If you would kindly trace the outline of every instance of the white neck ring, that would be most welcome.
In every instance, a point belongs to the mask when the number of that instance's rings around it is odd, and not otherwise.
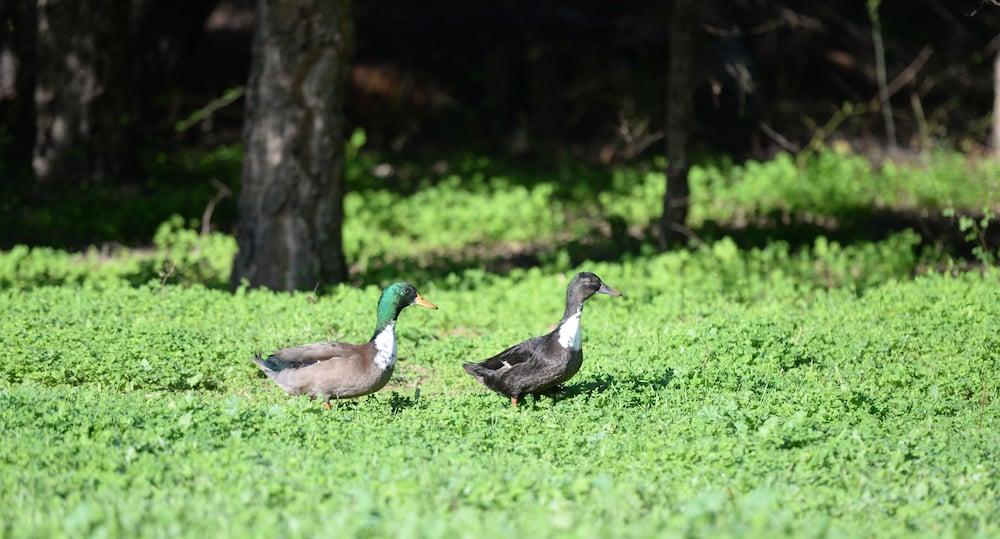
[[[391,368],[395,364],[397,357],[396,342],[394,330],[395,321],[388,324],[376,337],[374,341],[376,350],[374,361],[376,365],[381,369]]]
[[[559,327],[558,340],[559,344],[564,348],[576,351],[580,351],[582,344],[582,305],[576,312],[561,323]]]

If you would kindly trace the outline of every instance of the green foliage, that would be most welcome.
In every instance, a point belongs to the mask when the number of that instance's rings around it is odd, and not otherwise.
[[[511,184],[503,178],[492,178],[487,185],[465,186],[459,177],[452,177],[405,198],[385,190],[351,193],[346,196],[345,206],[346,220],[344,230],[346,256],[363,272],[373,260],[383,263],[404,259],[430,259],[448,252],[482,245],[547,243],[555,240],[566,227],[567,217],[558,201],[552,199],[553,189],[548,183],[530,187]]]
[[[650,167],[616,168],[608,180],[593,170],[569,169],[544,175],[538,171],[502,167],[488,159],[468,155],[440,167],[443,177],[434,176],[429,169],[397,167],[398,185],[363,179],[379,164],[374,157],[360,152],[365,138],[359,130],[349,140],[349,181],[355,185],[345,200],[344,246],[356,283],[385,283],[402,278],[437,279],[452,272],[521,256],[550,270],[563,270],[600,252],[592,246],[604,242],[604,257],[644,250],[645,232],[660,214],[664,181],[661,161]],[[757,226],[766,235],[769,226],[797,219],[824,224],[828,231],[884,208],[928,211],[945,202],[970,236],[972,255],[989,266],[996,259],[985,233],[989,217],[969,221],[969,209],[982,208],[984,217],[995,211],[1000,173],[993,164],[939,155],[923,166],[884,165],[877,169],[860,157],[826,151],[801,164],[783,154],[765,163],[706,165],[692,169],[693,200],[690,221],[695,228],[718,222],[731,228],[705,235],[710,246],[723,237]],[[174,215],[158,227],[152,248],[107,248],[72,254],[50,249],[19,247],[0,254],[0,287],[25,287],[66,283],[101,284],[114,279],[138,285],[150,281],[223,287],[227,283],[236,246],[233,238],[215,233],[202,237],[180,217]],[[849,245],[842,254],[840,245],[801,234],[799,238],[787,237],[792,244],[772,241],[761,256],[825,260],[827,248],[831,257],[882,257],[893,275],[911,274],[920,267],[948,264],[946,252],[924,249],[912,233],[893,241],[882,253],[875,244],[839,237]],[[830,261],[823,278],[834,287],[849,284],[865,288],[864,273]],[[212,153],[185,165],[188,169],[226,164],[234,157]]]
[[[905,233],[882,243],[845,247],[820,239],[810,249],[793,251],[783,244],[743,252],[726,240],[695,250],[585,266],[625,293],[624,298],[595,297],[585,313],[585,366],[559,398],[541,398],[515,410],[466,376],[459,363],[489,355],[516,341],[546,331],[562,312],[563,289],[572,273],[520,270],[504,278],[474,269],[436,283],[415,283],[440,311],[406,310],[398,323],[401,359],[390,386],[376,395],[323,412],[318,403],[283,395],[248,360],[254,350],[331,338],[357,342],[371,335],[378,289],[339,287],[323,297],[240,290],[235,295],[202,287],[110,282],[104,287],[47,286],[0,290],[0,433],[0,535],[11,536],[65,535],[454,537],[569,536],[577,537],[994,536],[1000,533],[1000,389],[995,374],[1000,366],[1000,275],[995,270],[955,277],[933,274],[911,280],[914,236]]]
[[[966,242],[973,245],[972,254],[979,262],[985,265],[997,265],[1000,260],[1000,250],[993,251],[985,237],[992,221],[997,220],[997,216],[990,207],[984,206],[980,217],[975,217],[968,215],[956,215],[954,208],[946,208],[943,212],[944,217],[958,218],[958,228],[964,235]]]
[[[569,168],[547,176],[470,157],[449,164],[436,176],[398,166],[399,186],[370,177],[376,161],[360,152],[364,136],[354,134],[344,242],[358,274],[397,264],[439,311],[406,310],[399,321],[400,362],[389,386],[379,394],[323,412],[316,402],[288,397],[264,379],[248,359],[255,351],[326,339],[361,341],[372,334],[378,289],[337,286],[320,295],[224,290],[237,245],[228,234],[199,234],[191,217],[172,216],[158,227],[151,248],[68,251],[20,246],[0,256],[0,526],[0,536],[239,536],[492,537],[565,535],[575,537],[1000,536],[1000,389],[995,374],[1000,366],[1000,269],[950,276],[933,272],[949,260],[909,230],[878,241],[839,242],[821,236],[799,245],[777,240],[747,250],[729,236],[686,250],[583,265],[626,293],[624,298],[595,298],[584,315],[586,364],[564,393],[514,410],[466,376],[459,366],[550,328],[561,313],[564,287],[575,269],[565,244],[578,238],[631,235],[659,216],[663,163],[602,173]],[[694,169],[692,222],[743,224],[787,216],[840,220],[880,208],[920,210],[947,208],[975,248],[992,229],[997,197],[995,166],[947,158],[920,167],[872,166],[860,158],[823,151],[803,164],[781,156],[766,163],[708,165]],[[498,275],[481,269],[419,271],[446,259],[533,248],[549,249],[539,266]],[[975,220],[967,212],[986,206]]]
[[[357,271],[368,272],[381,264],[405,260],[420,265],[439,259],[462,259],[466,254],[494,250],[519,252],[580,238],[603,238],[611,232],[638,231],[654,222],[662,211],[664,160],[603,170],[564,162],[545,168],[518,166],[475,155],[457,155],[427,163],[381,161],[378,156],[361,151],[366,138],[360,129],[347,142],[345,248]],[[986,206],[1000,212],[1000,163],[943,152],[930,154],[923,162],[874,166],[863,156],[825,149],[799,161],[783,153],[768,161],[735,165],[724,160],[705,162],[692,168],[690,225],[696,229],[710,222],[737,226],[783,222],[790,218],[827,224],[864,219],[880,211],[929,211],[935,214],[950,206],[963,215]],[[8,211],[0,212],[0,230],[40,245],[80,244],[98,239],[136,243],[146,242],[160,224],[175,214],[197,219],[217,191],[210,181],[217,178],[236,191],[242,155],[240,148],[222,147],[213,151],[155,155],[149,160],[153,178],[141,192],[114,193],[96,187],[69,195],[46,207],[24,207],[15,195],[0,197]],[[221,230],[230,230],[235,220],[235,197],[220,202],[212,219]]]
[[[677,252],[664,259],[675,261],[664,271],[676,271],[688,264],[726,284],[732,299],[752,297],[758,288],[769,286],[768,276],[790,276],[811,287],[849,287],[860,291],[872,285],[896,278],[906,278],[932,265],[946,263],[948,259],[939,253],[919,248],[920,238],[910,230],[892,236],[881,242],[860,242],[844,245],[819,236],[811,246],[794,249],[786,242],[772,242],[765,247],[742,250],[729,238],[704,245],[691,252]],[[161,284],[200,284],[215,288],[226,288],[237,246],[231,237],[217,233],[201,236],[195,230],[183,227],[182,218],[175,217],[160,227],[154,239],[155,249],[104,254],[93,248],[82,254],[72,254],[49,248],[30,248],[22,246],[0,254],[0,288],[30,288],[48,285],[73,284],[101,288],[118,285]],[[571,268],[568,259],[557,256],[541,266],[550,271],[562,271]],[[457,275],[435,276],[425,273],[427,278],[457,286]],[[401,237],[379,238],[387,245],[397,244],[402,253],[408,247]],[[462,274],[465,280],[491,279],[484,274],[473,271]],[[412,256],[420,256],[420,251],[415,249]],[[520,269],[511,274],[521,275]]]
[[[236,241],[230,236],[217,233],[199,234],[192,222],[190,228],[185,228],[183,218],[176,215],[160,226],[154,237],[155,252],[151,260],[154,268],[160,268],[160,278],[162,282],[201,283],[211,286],[223,286],[227,283],[237,249]]]
[[[500,170],[488,159],[466,157],[448,165],[440,178],[425,170],[399,171],[400,181],[413,183],[413,193],[371,184],[351,190],[346,199],[345,248],[357,271],[363,274],[382,265],[402,265],[408,272],[444,259],[461,261],[484,252],[517,253],[566,244],[574,239],[616,237],[646,228],[661,215],[664,181],[662,160],[642,166],[617,168],[607,173],[583,168],[543,174],[531,170],[512,168]],[[691,171],[692,205],[689,221],[696,228],[712,222],[741,226],[751,223],[767,225],[793,217],[830,226],[863,220],[884,209],[898,212],[936,210],[950,205],[963,214],[983,207],[1000,208],[1000,165],[989,161],[970,160],[958,154],[932,154],[925,164],[873,166],[861,156],[830,150],[820,152],[800,163],[784,153],[767,162],[750,162],[738,166],[724,162],[696,166]],[[364,171],[349,169],[352,181],[361,183]]]
[[[226,286],[236,250],[235,240],[230,236],[213,232],[202,236],[193,228],[185,228],[181,216],[174,216],[159,227],[154,237],[152,249],[122,249],[103,251],[93,247],[82,253],[72,253],[45,247],[17,246],[8,252],[0,252],[0,288],[28,288],[47,285],[80,284],[102,288],[122,283],[136,285],[148,282],[192,284],[197,283],[215,287]]]
[[[30,203],[18,189],[24,186],[0,185],[0,244],[28,243],[33,245],[76,246],[107,242],[145,245],[159,226],[173,215],[178,213],[188,219],[200,218],[207,204],[219,191],[211,180],[221,181],[235,191],[238,184],[243,151],[237,147],[223,146],[210,151],[187,151],[174,154],[158,153],[144,157],[150,176],[145,180],[127,188],[105,185],[89,185],[60,188],[59,193],[48,200]],[[229,197],[216,207],[212,223],[231,223],[235,221],[236,206],[234,197]]]
[[[979,209],[984,202],[994,207],[1000,205],[1000,163],[988,160],[974,160],[955,153],[935,153],[924,163],[903,165],[887,162],[880,167],[874,166],[862,156],[839,151],[827,150],[812,155],[801,164],[788,154],[781,154],[766,162],[751,161],[739,166],[724,163],[693,168],[690,177],[692,185],[692,207],[691,222],[696,225],[707,220],[730,221],[778,213],[833,217],[862,216],[881,209],[905,210],[956,207],[966,211]]]
[[[127,257],[108,256],[93,246],[84,253],[73,254],[47,247],[38,247],[30,248],[19,244],[9,251],[0,252],[0,288],[27,288],[36,286],[85,283],[96,285],[111,281],[116,282],[128,276],[142,273],[142,257],[133,252]]]
[[[729,238],[702,247],[692,255],[680,253],[675,256],[698,268],[697,272],[709,276],[725,289],[730,300],[747,301],[769,294],[774,294],[788,285],[790,293],[802,293],[804,289],[821,288],[846,288],[860,292],[872,286],[897,279],[907,279],[929,263],[918,254],[919,237],[910,230],[879,242],[865,242],[844,246],[823,237],[817,238],[812,246],[794,251],[785,242],[774,242],[763,248],[740,250],[734,242]],[[686,267],[673,269],[686,272]]]
[[[415,176],[413,194],[372,184],[351,190],[346,200],[345,249],[362,273],[376,265],[404,261],[412,266],[484,251],[518,252],[544,245],[558,245],[577,238],[599,238],[647,227],[661,215],[664,185],[663,162],[614,169],[609,172],[580,169],[545,174],[517,168],[499,169],[488,159],[463,158],[449,165],[440,177],[427,170],[408,171],[406,177]],[[874,166],[862,156],[827,149],[801,162],[784,153],[766,162],[748,162],[740,166],[725,162],[698,165],[691,170],[692,204],[689,223],[696,228],[712,222],[741,226],[751,223],[764,225],[783,222],[791,217],[832,226],[868,218],[880,211],[909,212],[955,207],[963,214],[983,207],[1000,208],[1000,165],[987,160],[970,160],[958,154],[932,154],[925,163]],[[360,183],[365,172],[354,169],[349,176]]]

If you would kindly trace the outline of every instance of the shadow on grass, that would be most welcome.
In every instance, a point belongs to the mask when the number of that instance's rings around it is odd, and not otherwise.
[[[380,285],[401,280],[427,283],[446,281],[450,275],[472,270],[482,270],[489,274],[503,276],[516,269],[539,267],[555,270],[578,266],[585,262],[617,262],[629,257],[658,252],[654,223],[644,227],[627,224],[624,220],[613,218],[593,222],[588,233],[577,238],[543,241],[527,245],[467,245],[450,251],[429,253],[370,265],[352,272],[349,282],[356,285]],[[761,248],[778,241],[787,244],[792,251],[812,247],[820,236],[846,247],[859,242],[876,242],[907,229],[915,231],[922,239],[918,249],[933,248],[936,253],[977,266],[972,249],[980,243],[995,252],[1000,245],[1000,226],[988,226],[976,242],[968,241],[958,225],[959,217],[944,217],[939,212],[910,210],[904,211],[865,207],[847,209],[834,216],[800,216],[781,214],[761,216],[743,224],[708,222],[692,232],[687,249],[728,237],[741,249]],[[228,279],[183,276],[193,268],[162,268],[149,260],[119,276],[135,288],[147,284],[199,283],[210,289],[229,290]],[[73,283],[73,278],[37,272],[25,278],[29,282],[18,284],[20,289]],[[978,220],[983,216],[965,215]],[[462,286],[476,286],[475,281]]]
[[[415,407],[420,401],[420,389],[416,387],[413,396],[404,396],[395,391],[393,391],[390,397],[389,404],[392,415],[398,415],[408,408]]]
[[[752,224],[737,226],[727,223],[708,222],[696,232],[705,241],[717,240],[727,236],[732,238],[741,249],[759,248],[775,241],[787,242],[793,249],[811,245],[821,236],[845,246],[859,242],[880,241],[893,234],[909,229],[917,233],[925,245],[938,244],[953,256],[966,257],[971,255],[972,244],[967,241],[958,225],[959,217],[945,217],[935,210],[900,210],[859,207],[839,214],[809,218],[778,213],[773,213],[762,217]],[[993,247],[1000,246],[1000,228],[987,229],[984,240]],[[983,215],[965,214],[978,220]]]
[[[516,269],[550,266],[558,261],[575,266],[585,261],[617,261],[630,254],[640,254],[645,248],[655,246],[655,238],[650,229],[629,232],[623,222],[613,221],[603,229],[610,228],[610,233],[596,231],[584,238],[537,243],[533,245],[513,247],[505,245],[483,246],[470,246],[450,251],[430,254],[414,259],[396,260],[352,272],[350,281],[358,285],[381,284],[401,280],[410,280],[425,282],[447,278],[451,274],[480,268],[490,274],[505,275]]]
[[[740,249],[762,248],[773,242],[784,242],[794,251],[813,246],[818,238],[822,237],[846,247],[856,243],[881,241],[894,234],[913,229],[921,238],[920,248],[932,247],[956,259],[971,261],[976,243],[968,241],[958,225],[958,217],[946,217],[926,211],[858,208],[837,216],[827,216],[813,219],[777,214],[767,215],[745,225],[710,222],[693,231],[687,249],[730,237]],[[577,266],[586,261],[598,262],[613,261],[658,250],[655,224],[644,227],[629,227],[621,220],[611,220],[601,227],[595,227],[587,237],[513,249],[498,246],[493,249],[461,249],[428,257],[422,260],[401,260],[357,271],[350,280],[358,285],[379,284],[404,279],[426,282],[445,278],[450,274],[480,268],[491,274],[504,275],[517,268],[543,267],[554,263],[562,256],[561,265]],[[995,250],[1000,247],[1000,227],[993,226],[985,229],[982,239],[986,246]],[[968,215],[978,220],[983,216]]]
[[[80,250],[94,244],[111,243],[135,246],[147,243],[162,222],[177,214],[188,220],[199,219],[218,192],[217,182],[221,181],[234,193],[239,191],[242,150],[239,146],[222,146],[214,149],[184,148],[171,152],[150,151],[140,157],[148,177],[143,181],[125,180],[105,185],[66,185],[55,191],[34,187],[27,180],[0,187],[0,249],[7,250],[18,244],[48,246],[61,249]],[[553,184],[552,198],[562,201],[590,200],[609,189],[610,170],[569,160],[526,161],[492,158],[471,153],[461,153],[446,159],[413,157],[400,159],[388,155],[364,154],[347,164],[347,191],[359,193],[388,190],[405,197],[457,177],[477,188],[486,188],[485,179],[501,178],[510,185],[531,188],[544,184]],[[232,232],[237,220],[237,197],[229,194],[213,206],[212,223],[217,230]],[[380,178],[370,172],[380,164],[390,164],[394,174]]]
[[[658,374],[648,375],[637,375],[628,373],[614,374],[601,374],[595,378],[568,385],[562,388],[543,394],[558,402],[564,400],[572,400],[578,398],[588,399],[597,394],[603,393],[613,389],[630,393],[640,393],[646,391],[660,391],[667,388],[674,376],[673,369],[669,368]]]

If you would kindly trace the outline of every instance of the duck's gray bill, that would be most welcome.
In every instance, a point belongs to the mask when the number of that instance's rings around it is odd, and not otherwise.
[[[619,291],[602,283],[602,284],[598,292],[612,296],[622,296],[622,293]]]

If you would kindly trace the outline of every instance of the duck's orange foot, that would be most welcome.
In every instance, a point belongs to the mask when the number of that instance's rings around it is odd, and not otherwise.
[[[324,400],[323,406],[325,410],[329,410],[333,407],[332,406],[330,402],[329,399],[325,399],[327,400]]]
[[[519,404],[519,397],[517,396],[512,396],[511,399],[511,403],[512,407],[517,407]]]

